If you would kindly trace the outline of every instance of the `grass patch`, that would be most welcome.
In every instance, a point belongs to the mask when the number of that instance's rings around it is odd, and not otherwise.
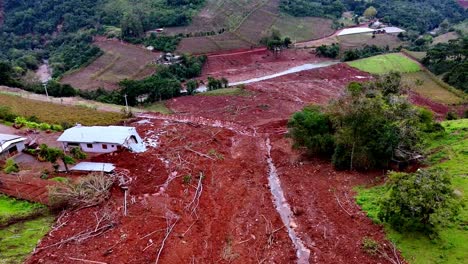
[[[385,224],[384,225],[388,238],[395,243],[407,261],[414,264],[443,263],[452,264],[465,263],[468,258],[468,228],[465,226],[468,221],[468,211],[463,207],[458,222],[454,223],[450,226],[442,229],[439,234],[440,238],[436,240],[431,240],[427,237],[418,233],[400,233],[394,230],[389,226]],[[460,119],[462,120],[446,121],[441,124],[446,128],[446,133],[434,134],[428,141],[429,146],[428,149],[429,153],[428,160],[429,166],[445,168],[453,177],[453,185],[455,189],[462,193],[462,198],[467,205],[468,179],[467,181],[468,171],[468,141],[467,137],[468,125],[468,119]],[[386,190],[382,185],[368,189],[362,188],[356,188],[358,193],[356,201],[372,220],[377,223],[381,223],[377,216],[379,211],[379,199],[384,195]]]
[[[402,78],[402,82],[412,90],[436,102],[447,104],[459,104],[464,102],[465,100],[459,96],[446,89],[433,80],[426,72],[421,71],[419,72],[407,73],[403,74]]]
[[[85,125],[108,125],[115,124],[121,121],[123,118],[122,114],[118,113],[99,111],[88,107],[70,106],[45,102],[33,100],[12,95],[0,94],[0,99],[1,105],[10,107],[13,113],[22,116],[27,117],[35,115],[43,122],[51,124],[60,124],[64,122],[71,124],[79,123]]]
[[[237,88],[226,88],[209,91],[202,93],[196,94],[199,96],[245,96],[249,94],[245,89],[239,88],[235,87]]]
[[[406,73],[416,72],[420,71],[420,67],[417,63],[403,55],[399,53],[393,53],[391,54],[386,54],[358,60],[349,62],[346,63],[351,66],[360,70],[374,74],[383,74],[388,73],[392,71],[396,71]]]
[[[38,242],[50,229],[54,221],[54,217],[49,215],[41,217],[31,220],[14,224],[0,230],[0,264],[10,264],[23,263],[26,258],[36,246]]]
[[[423,61],[421,60],[426,56],[427,52],[410,51],[406,51],[406,53],[407,53],[419,61]]]
[[[37,215],[38,212],[46,210],[46,206],[36,203],[32,203],[22,200],[20,200],[3,195],[0,195],[0,226],[5,225],[15,220],[27,218],[31,216]]]
[[[166,106],[164,102],[157,102],[159,103],[154,103],[148,106],[144,107],[144,110],[152,112],[156,112],[164,114],[172,114],[173,112]]]
[[[271,28],[279,30],[284,36],[290,37],[293,42],[300,41],[305,41],[313,39],[332,34],[334,30],[331,28],[332,20],[330,19],[311,17],[294,17],[287,14],[281,13]]]

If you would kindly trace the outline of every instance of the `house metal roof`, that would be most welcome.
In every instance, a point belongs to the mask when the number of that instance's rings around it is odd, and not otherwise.
[[[56,140],[62,142],[87,143],[111,143],[123,145],[130,136],[135,136],[140,143],[142,140],[138,135],[134,127],[116,126],[77,126],[72,128],[65,130],[63,134]]]
[[[6,149],[13,144],[26,140],[27,139],[17,135],[4,134],[0,134],[0,154],[4,150]]]
[[[114,164],[110,163],[87,162],[86,162],[81,162],[79,163],[70,169],[70,170],[75,171],[83,171],[102,172],[100,171],[107,172],[112,172],[115,168]]]
[[[401,33],[406,31],[397,27],[385,27],[380,29],[381,30],[385,30],[386,33]]]
[[[376,30],[366,27],[358,27],[354,28],[350,28],[344,29],[337,35],[339,36],[355,34],[370,33],[374,32]]]

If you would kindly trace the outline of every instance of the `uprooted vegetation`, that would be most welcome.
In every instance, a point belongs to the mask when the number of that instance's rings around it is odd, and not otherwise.
[[[97,205],[108,199],[110,194],[110,189],[114,182],[112,178],[106,175],[100,174],[90,174],[85,177],[78,179],[76,183],[71,182],[51,187],[49,195],[49,200],[52,207],[61,208],[65,207],[78,208],[89,207]]]

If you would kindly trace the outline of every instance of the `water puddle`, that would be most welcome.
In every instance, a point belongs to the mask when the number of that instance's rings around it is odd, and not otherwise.
[[[299,66],[293,67],[287,70],[273,74],[260,77],[242,81],[237,82],[229,83],[229,86],[236,86],[244,84],[248,84],[267,80],[294,73],[310,70],[320,68],[327,67],[336,64],[340,63],[341,62],[331,61],[326,61],[328,62],[312,63],[304,64]],[[199,92],[205,92],[207,91],[207,87],[205,86],[201,86],[196,90]]]
[[[269,175],[268,179],[271,192],[274,198],[275,207],[279,214],[283,223],[286,227],[290,238],[295,246],[297,259],[297,264],[304,264],[309,263],[310,254],[310,250],[306,248],[301,239],[296,235],[295,228],[297,225],[294,219],[292,211],[284,195],[275,165],[274,164],[271,155],[271,146],[269,138],[266,140],[267,152],[268,154],[267,161],[269,168]]]

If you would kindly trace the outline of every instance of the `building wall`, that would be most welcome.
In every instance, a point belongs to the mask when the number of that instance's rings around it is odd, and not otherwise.
[[[25,144],[22,140],[22,142],[18,142],[9,146],[9,147],[3,150],[2,151],[0,154],[0,159],[7,159],[10,155],[9,150],[13,149],[16,145],[17,151],[19,154],[24,148],[25,150]]]
[[[79,146],[80,147],[82,151],[86,152],[95,153],[109,153],[113,152],[117,150],[119,145],[118,145],[114,143],[94,143],[90,144],[84,143],[80,143]],[[63,146],[66,151],[68,151],[75,146],[70,146],[69,143],[63,142]],[[104,145],[108,147],[106,149]]]
[[[108,153],[116,151],[118,145],[114,144],[106,143],[95,143],[91,144],[81,143],[80,145],[81,149],[85,152],[98,153]],[[105,146],[103,145],[107,146],[107,149],[103,147]]]

